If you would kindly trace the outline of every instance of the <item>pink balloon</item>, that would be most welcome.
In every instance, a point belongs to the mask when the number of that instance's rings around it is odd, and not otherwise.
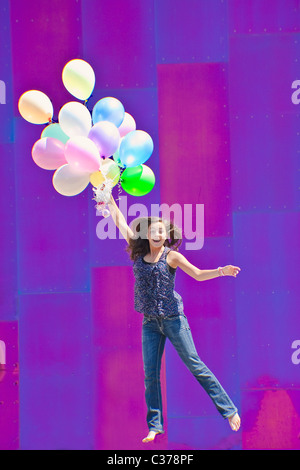
[[[65,145],[65,157],[68,162],[78,170],[84,172],[94,172],[100,169],[101,160],[99,152],[95,143],[87,137],[83,136],[76,136],[69,139]]]
[[[130,132],[136,130],[136,123],[134,119],[129,113],[125,112],[125,116],[123,121],[121,125],[120,125],[118,129],[119,129],[120,136],[123,137],[129,133]]]
[[[113,123],[106,121],[101,121],[92,126],[88,136],[96,145],[99,151],[101,156],[105,157],[109,157],[115,153],[119,146],[120,140],[120,135],[117,127]]]
[[[32,157],[35,163],[40,167],[44,169],[50,170],[54,170],[67,163],[66,159],[64,154],[65,144],[59,140],[55,138],[49,137],[44,137],[35,142],[32,148]]]

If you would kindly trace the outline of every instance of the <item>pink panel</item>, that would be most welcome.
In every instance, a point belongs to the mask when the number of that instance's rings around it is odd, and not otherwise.
[[[18,330],[18,323],[15,321],[11,322],[0,322],[0,450],[17,450],[19,447],[19,387]]]
[[[300,395],[299,390],[295,391],[285,389],[275,390],[267,389],[262,391],[252,390],[244,390],[243,395],[242,406],[244,410],[243,417],[243,449],[246,450],[260,449],[265,450],[281,450],[300,449],[300,410],[299,406],[300,400]]]
[[[225,64],[216,63],[202,64],[170,64],[158,66],[159,132],[160,168],[161,203],[198,204],[205,204],[205,236],[229,236],[232,230],[231,219],[229,132],[227,85],[227,78],[228,72]]]
[[[95,394],[94,448],[99,449],[145,449],[145,445],[141,441],[148,431],[146,423],[146,408],[144,396],[144,379],[141,344],[141,333],[142,315],[134,311],[133,300],[133,285],[134,281],[131,268],[127,266],[110,266],[92,269],[93,338],[95,351]],[[166,392],[165,365],[163,361],[162,374],[162,382],[163,402],[166,403]],[[155,444],[155,448],[167,448],[167,435],[165,434]],[[166,406],[164,406],[164,414],[166,417]]]

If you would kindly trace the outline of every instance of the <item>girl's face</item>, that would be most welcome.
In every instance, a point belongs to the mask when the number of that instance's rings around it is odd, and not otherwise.
[[[165,226],[163,222],[154,222],[149,226],[148,231],[148,235],[149,245],[153,247],[154,248],[158,248],[162,247],[167,237],[166,227]]]

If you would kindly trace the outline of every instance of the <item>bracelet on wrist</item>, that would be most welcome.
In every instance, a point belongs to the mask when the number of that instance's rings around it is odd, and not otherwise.
[[[225,276],[225,275],[221,267],[218,267],[219,276]]]

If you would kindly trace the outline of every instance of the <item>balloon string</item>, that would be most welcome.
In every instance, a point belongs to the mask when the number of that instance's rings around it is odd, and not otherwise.
[[[124,168],[120,168],[120,178],[117,184],[118,188],[118,192],[117,196],[116,201],[120,200],[121,195],[122,191],[121,180],[121,176],[123,172],[126,169]]]
[[[88,105],[88,102],[93,95],[89,95],[91,96],[87,99],[86,100],[85,99],[83,103],[85,107],[89,110],[90,114],[92,114],[92,111],[88,108],[87,103]]]

